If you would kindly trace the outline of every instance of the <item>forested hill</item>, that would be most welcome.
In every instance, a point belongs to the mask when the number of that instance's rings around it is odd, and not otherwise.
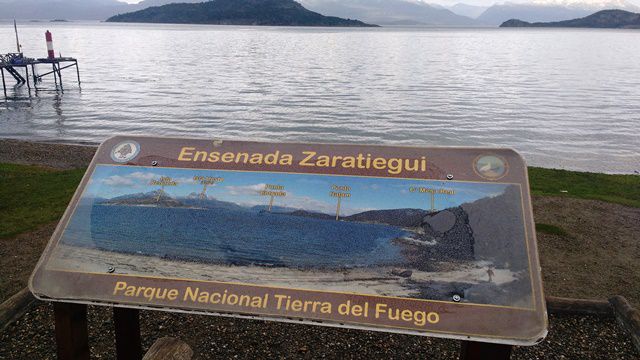
[[[356,27],[377,26],[364,23],[360,21],[329,16],[325,16],[307,9],[300,4],[292,0],[215,0],[201,3],[189,3],[171,4],[149,8],[129,13],[116,15],[106,20],[110,22],[130,22],[198,24],[243,25],[299,26],[329,26]]]
[[[640,29],[640,14],[622,10],[603,10],[582,18],[570,20],[554,22],[538,22],[532,23],[515,19],[508,20],[499,26],[501,27],[562,27],[585,28],[619,28]]]

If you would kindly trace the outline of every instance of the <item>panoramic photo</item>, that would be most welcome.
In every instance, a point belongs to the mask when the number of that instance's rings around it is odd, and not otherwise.
[[[112,273],[257,284],[275,287],[336,291],[375,295],[453,301],[530,308],[532,303],[520,188],[516,185],[274,173],[148,168],[98,165],[47,266],[51,269],[101,273],[108,269]],[[501,222],[498,213],[513,214],[519,219],[512,223]]]

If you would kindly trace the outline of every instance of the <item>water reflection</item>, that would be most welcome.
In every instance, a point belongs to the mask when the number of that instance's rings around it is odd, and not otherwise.
[[[66,133],[64,125],[66,119],[63,113],[62,103],[63,95],[59,93],[55,93],[52,104],[54,109],[57,116],[55,123],[55,127],[57,131],[58,138],[64,138]]]

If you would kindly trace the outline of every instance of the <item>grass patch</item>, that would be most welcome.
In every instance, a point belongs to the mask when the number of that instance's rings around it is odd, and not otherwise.
[[[531,167],[529,170],[530,185],[532,194],[539,195],[564,196],[577,198],[599,200],[640,208],[640,176],[636,175],[616,175],[593,173]]]
[[[58,170],[32,166],[9,164],[0,164],[0,238],[8,238],[27,231],[33,230],[42,225],[59,219],[66,208],[86,169]],[[600,200],[640,208],[640,176],[632,175],[613,175],[540,168],[533,167],[528,169],[532,194],[539,195],[564,196],[579,198]],[[563,229],[547,224],[536,224],[536,229],[541,232],[558,235],[567,235]]]
[[[537,232],[561,236],[567,236],[568,234],[565,230],[560,227],[553,225],[541,223],[536,223],[535,226]]]
[[[34,166],[7,164],[0,164],[0,238],[8,238],[27,231],[33,230],[43,224],[58,220],[66,208],[85,171],[84,169],[62,170],[55,170]]]

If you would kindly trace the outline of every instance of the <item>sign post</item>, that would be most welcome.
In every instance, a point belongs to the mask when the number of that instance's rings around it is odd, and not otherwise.
[[[462,341],[461,346],[460,360],[506,360],[510,359],[512,349],[511,345],[496,344],[468,341]]]
[[[142,351],[139,318],[139,310],[119,307],[113,307],[116,344],[116,354],[118,360],[124,360],[128,359],[133,360],[138,360],[142,359]]]
[[[79,304],[60,302],[55,302],[54,306],[55,329],[57,348],[57,357],[61,360],[89,360],[88,326],[87,323],[87,306],[83,304]]]
[[[73,303],[114,305],[118,356],[140,357],[138,309],[163,308],[173,311],[254,318],[458,339],[463,341],[460,358],[508,359],[511,345],[534,345],[546,337],[547,323],[526,167],[520,155],[509,149],[433,148],[320,144],[287,144],[170,138],[116,137],[103,142],[30,279],[30,290],[40,299],[56,301],[59,346],[68,354],[81,354],[85,347],[81,327],[83,309]],[[80,334],[77,347],[69,346],[69,335]],[[215,197],[206,193],[209,186],[216,186]],[[432,198],[426,203],[420,194],[429,194]],[[276,198],[287,200],[274,207]]]

